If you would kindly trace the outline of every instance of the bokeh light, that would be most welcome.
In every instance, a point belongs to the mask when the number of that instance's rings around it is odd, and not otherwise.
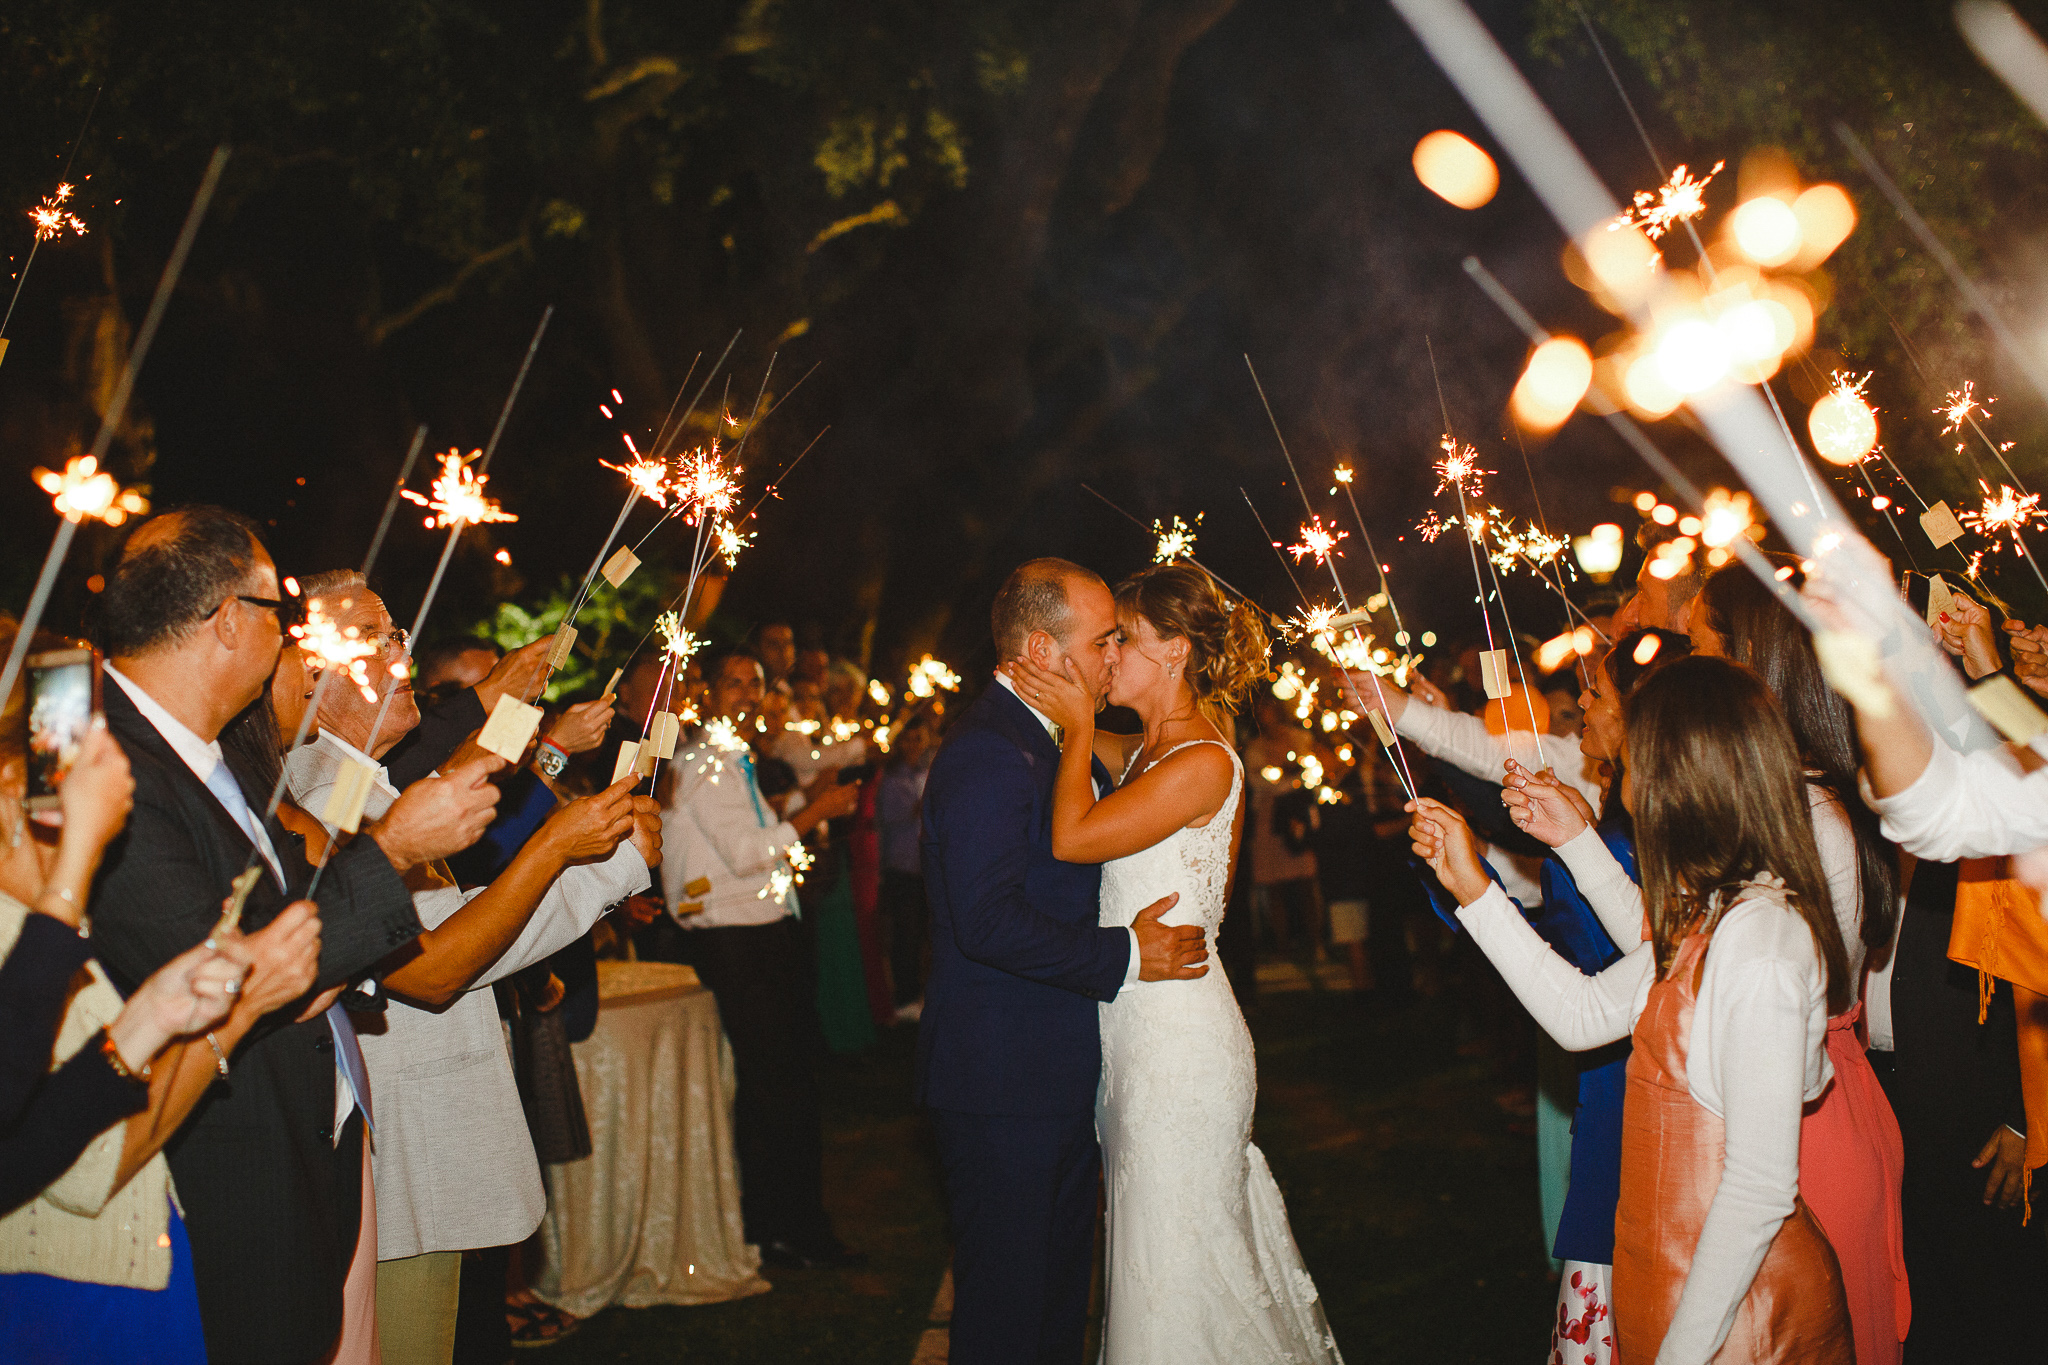
[[[1469,210],[1482,207],[1494,197],[1499,185],[1498,169],[1490,155],[1461,134],[1448,130],[1438,130],[1425,135],[1415,147],[1412,158],[1415,173],[1423,185],[1452,205]]]
[[[1801,244],[1801,222],[1792,205],[1775,196],[1760,196],[1744,203],[1731,215],[1730,228],[1737,246],[1749,259],[1761,266],[1779,266],[1791,261],[1798,252]]]
[[[1560,336],[1548,339],[1535,348],[1512,394],[1511,409],[1521,425],[1541,432],[1555,429],[1571,416],[1586,393],[1593,376],[1593,359],[1584,344],[1574,337]]]

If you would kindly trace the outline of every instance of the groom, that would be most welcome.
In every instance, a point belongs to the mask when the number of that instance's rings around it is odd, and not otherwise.
[[[917,1100],[928,1108],[945,1174],[954,1247],[951,1355],[954,1365],[1079,1365],[1088,1303],[1100,1164],[1093,1112],[1101,1063],[1097,1007],[1133,980],[1192,979],[1207,972],[1201,928],[1161,925],[1174,896],[1146,907],[1131,928],[1098,928],[1099,865],[1060,863],[1051,853],[1051,805],[1059,752],[1051,724],[1000,675],[953,728],[932,765],[924,798],[923,860],[931,911],[932,965],[918,1039]],[[1038,558],[1013,570],[996,597],[991,622],[999,658],[1025,658],[1057,672],[1067,660],[1098,696],[1116,666],[1118,625],[1112,594],[1099,576],[1065,560]],[[1093,763],[1097,793],[1109,791],[1111,775]]]

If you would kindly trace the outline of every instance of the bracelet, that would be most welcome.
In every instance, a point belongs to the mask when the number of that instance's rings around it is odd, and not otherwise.
[[[145,1062],[138,1071],[129,1067],[122,1058],[109,1029],[102,1028],[101,1049],[111,1070],[118,1076],[125,1080],[147,1084],[151,1076],[151,1066]]]
[[[230,1069],[227,1058],[217,1041],[213,1033],[209,1031],[204,1036],[215,1054],[218,1073],[223,1078],[228,1077]]]

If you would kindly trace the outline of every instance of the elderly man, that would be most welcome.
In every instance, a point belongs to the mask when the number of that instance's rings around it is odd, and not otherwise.
[[[850,1265],[856,1258],[836,1238],[822,1204],[822,1134],[815,1066],[820,1043],[809,942],[797,920],[788,851],[822,822],[855,810],[859,789],[828,774],[808,791],[808,804],[785,820],[777,819],[756,786],[752,756],[742,736],[761,705],[766,681],[761,661],[739,648],[705,661],[707,727],[671,764],[672,790],[665,804],[663,883],[669,909],[682,928],[680,954],[713,993],[733,1052],[736,1075],[735,1142],[742,1175],[744,1233],[771,1264],[795,1267]]]
[[[1663,578],[1652,571],[1659,562],[1653,553],[1659,546],[1681,538],[1677,528],[1646,521],[1637,534],[1638,545],[1647,556],[1637,576],[1637,592],[1616,614],[1607,634],[1615,640],[1642,628],[1658,628],[1686,634],[1689,607],[1703,586],[1704,575],[1689,557],[1685,562],[1685,571]]]
[[[242,914],[245,928],[261,927],[304,892],[312,876],[301,838],[261,818],[270,792],[221,753],[219,732],[267,687],[280,653],[282,601],[275,567],[248,520],[219,508],[193,507],[159,515],[132,534],[99,602],[107,665],[106,722],[128,756],[137,787],[127,831],[110,845],[89,904],[97,956],[125,990],[212,932],[231,882],[248,867],[257,874]],[[353,1030],[340,1010],[302,1015],[298,1001],[257,1027],[187,1124],[166,1149],[188,1225],[209,1357],[215,1361],[318,1361],[333,1348],[342,1326],[342,1291],[357,1244],[364,1165],[360,1111],[366,1079]],[[472,843],[491,818],[497,795],[481,763],[413,787],[332,861],[316,898],[323,925],[318,987],[324,991],[359,977],[421,930],[403,874]]]
[[[660,856],[659,809],[651,797],[633,797],[631,777],[602,793],[557,807],[488,888],[464,893],[439,867],[414,868],[407,878],[425,933],[387,966],[382,985],[394,998],[379,1029],[361,1036],[381,1122],[374,1154],[378,1209],[377,1317],[383,1356],[388,1365],[446,1365],[454,1346],[461,1251],[523,1242],[540,1223],[546,1199],[490,985],[544,958],[583,934],[612,907],[647,886]],[[343,572],[310,577],[303,588],[341,626],[385,647],[369,674],[375,699],[344,677],[323,688],[296,646],[285,650],[272,691],[281,731],[296,731],[308,693],[319,693],[318,739],[292,753],[286,766],[293,798],[309,813],[320,814],[346,764],[359,764],[373,774],[365,815],[378,817],[399,798],[378,761],[418,720],[408,683],[387,666],[400,653],[389,612],[358,574]],[[575,726],[600,735],[610,707],[586,703]],[[383,694],[392,693],[389,713],[371,740]]]

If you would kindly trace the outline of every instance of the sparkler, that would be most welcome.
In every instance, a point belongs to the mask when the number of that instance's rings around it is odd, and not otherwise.
[[[1652,240],[1660,239],[1675,224],[1689,224],[1705,211],[1704,189],[1726,165],[1718,160],[1705,176],[1697,180],[1691,179],[1687,166],[1681,163],[1673,170],[1668,181],[1655,189],[1635,192],[1632,208],[1609,223],[1609,231],[1639,228]]]
[[[1201,570],[1220,587],[1262,615],[1267,622],[1284,626],[1285,619],[1270,611],[1194,557],[1190,548],[1185,557],[1189,564]],[[1080,488],[1142,530],[1147,529],[1147,524],[1108,498],[1088,483],[1081,483]],[[1158,522],[1152,524],[1152,532],[1156,537]]]
[[[30,251],[16,279],[16,285],[5,315],[0,317],[0,361],[4,361],[7,348],[6,329],[19,298],[37,251],[44,240],[55,237],[67,227],[79,236],[86,235],[87,228],[74,212],[60,207],[71,198],[74,188],[68,178],[104,87],[97,87],[77,136],[73,139],[56,192],[28,214],[35,226]]]
[[[1347,536],[1345,532],[1324,527],[1319,516],[1312,516],[1311,521],[1300,528],[1302,542],[1288,547],[1289,552],[1294,555],[1297,563],[1312,555],[1320,565],[1327,565],[1333,556],[1341,557],[1341,552],[1336,549],[1336,543]]]
[[[908,694],[921,700],[933,697],[938,690],[957,692],[961,682],[960,676],[942,662],[927,654],[910,669],[905,689]]]
[[[2020,494],[2009,486],[2001,485],[1999,493],[1993,496],[1988,485],[1979,479],[1985,496],[1980,509],[1960,513],[1958,520],[1993,542],[1991,547],[1995,552],[1999,547],[1995,537],[2001,533],[2010,535],[2016,554],[2027,561],[2044,590],[2048,594],[2048,579],[2022,540],[2021,530],[2047,520],[2048,514],[2039,509],[2041,495],[2032,493]]]
[[[429,493],[424,495],[408,489],[401,491],[404,498],[428,509],[433,515],[422,520],[427,529],[454,528],[457,534],[465,527],[478,524],[517,522],[518,515],[504,512],[496,501],[485,494],[488,477],[471,468],[470,463],[481,458],[483,451],[476,450],[466,457],[456,448],[435,457],[441,466],[441,472],[432,482]]]
[[[1405,754],[1405,748],[1390,725],[1383,731],[1386,702],[1378,671],[1368,670],[1380,703],[1378,714],[1383,718],[1374,728],[1383,748],[1400,777],[1411,801],[1416,799],[1416,787]],[[1299,473],[1249,354],[1245,358],[1249,375],[1259,396],[1292,479],[1302,500],[1304,511],[1315,525],[1321,525],[1309,503],[1305,487],[1301,483]],[[1336,567],[1326,553],[1318,559],[1329,571],[1345,614],[1351,611],[1348,596]],[[1346,683],[1361,712],[1370,710],[1346,672]],[[1264,534],[1265,530],[1263,520],[1247,494],[1240,488]],[[1354,626],[1352,630],[1353,638],[1369,648],[1369,640]],[[1297,583],[1298,595],[1306,602],[1307,594],[1300,591]],[[1277,553],[1279,542],[1273,542]]]
[[[125,416],[137,374],[148,353],[228,159],[228,149],[224,146],[215,149],[200,183],[121,374],[105,410],[98,433],[87,456],[95,472],[102,467],[113,436]],[[9,697],[79,523],[65,511],[19,625],[14,644],[0,673],[0,697]],[[130,513],[116,492],[107,507],[120,509],[123,519]]]
[[[1464,496],[1479,497],[1483,490],[1483,478],[1497,471],[1478,469],[1476,452],[1472,446],[1461,446],[1448,432],[1440,439],[1439,447],[1445,454],[1431,466],[1440,479],[1433,495],[1440,495],[1447,488],[1456,487],[1459,491],[1462,506]]]
[[[1154,562],[1164,564],[1186,558],[1192,562],[1197,533],[1204,513],[1196,512],[1194,526],[1187,525],[1178,515],[1174,515],[1170,528],[1155,519],[1152,526],[1157,540],[1154,552]]]
[[[380,653],[381,646],[364,639],[360,628],[353,625],[342,627],[321,598],[308,600],[306,620],[289,628],[289,633],[307,658],[309,667],[315,667],[324,675],[331,670],[346,674],[357,686],[366,702],[376,703],[378,696],[364,661]],[[344,612],[354,605],[351,599],[343,598],[337,606]],[[318,707],[308,707],[309,714]]]
[[[1386,563],[1380,559],[1356,500],[1354,486],[1355,471],[1348,466],[1339,463],[1333,470],[1333,482],[1342,488],[1352,510],[1362,538],[1380,579],[1381,590],[1395,623],[1397,644],[1405,648],[1408,643],[1408,635],[1388,580]]]

